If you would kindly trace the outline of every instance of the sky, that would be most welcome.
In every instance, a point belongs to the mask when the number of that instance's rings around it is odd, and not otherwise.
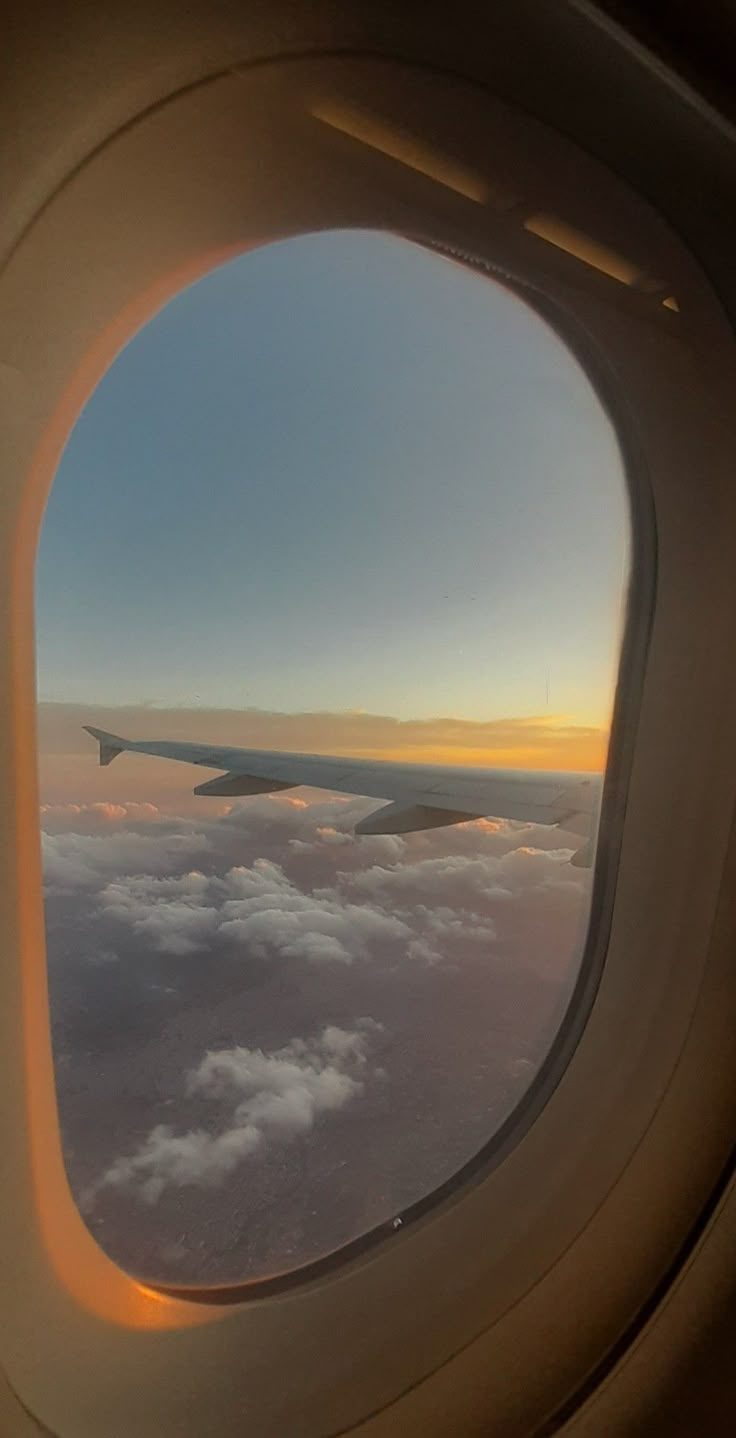
[[[190,737],[205,737],[196,712],[223,710],[271,715],[375,715],[405,723],[449,718],[476,724],[513,720],[607,730],[617,660],[628,555],[628,514],[623,471],[615,434],[588,380],[561,340],[527,305],[493,281],[396,237],[362,231],[315,234],[274,244],[229,262],[177,296],[134,337],[102,379],[71,434],[52,488],[36,567],[39,698],[56,704],[194,711]],[[424,758],[440,758],[449,746],[440,732]],[[253,743],[247,714],[231,742]],[[482,736],[470,762],[483,762]],[[390,751],[376,731],[374,751]]]

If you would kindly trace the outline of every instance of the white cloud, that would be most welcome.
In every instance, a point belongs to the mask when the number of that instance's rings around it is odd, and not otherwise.
[[[106,884],[99,896],[100,913],[126,925],[158,951],[184,955],[209,946],[216,935],[223,941],[240,946],[259,959],[274,956],[320,963],[348,963],[388,944],[405,944],[411,937],[411,928],[402,920],[370,905],[346,902],[339,898],[316,898],[297,888],[278,864],[260,858],[249,868],[240,866],[229,870],[222,879],[193,872],[178,878],[159,878],[149,875],[135,875]]]
[[[101,1188],[121,1189],[135,1193],[147,1204],[155,1203],[167,1187],[216,1187],[267,1139],[281,1141],[310,1130],[321,1115],[338,1111],[362,1092],[367,1069],[370,1035],[381,1027],[369,1019],[362,1019],[352,1031],[330,1025],[311,1041],[298,1038],[271,1052],[241,1047],[208,1052],[187,1078],[187,1094],[236,1104],[226,1129],[213,1135],[200,1128],[179,1135],[168,1125],[156,1125],[133,1155],[118,1157],[85,1195],[85,1207],[90,1210]]]
[[[341,1056],[328,1049],[328,1059],[319,1043],[310,1050],[296,1042],[269,1055],[258,1049],[237,1048],[208,1054],[190,1078],[189,1092],[220,1098],[230,1095],[243,1095],[235,1111],[235,1119],[240,1124],[254,1123],[261,1128],[288,1128],[297,1131],[311,1128],[317,1112],[340,1108],[359,1089],[359,1083],[339,1066],[341,1060],[352,1055],[349,1049]]]
[[[345,831],[341,831],[329,825],[318,826],[315,830],[315,841],[327,845],[343,845],[352,843],[351,835]]]
[[[261,1132],[253,1126],[237,1126],[213,1136],[202,1130],[193,1130],[178,1136],[169,1125],[156,1125],[133,1156],[117,1158],[99,1181],[88,1190],[83,1199],[83,1207],[89,1212],[100,1189],[107,1187],[137,1191],[145,1203],[156,1203],[166,1187],[190,1185],[205,1187],[216,1187],[241,1161],[255,1150],[261,1141]]]
[[[491,856],[473,858],[451,854],[388,867],[375,865],[354,875],[341,875],[351,891],[383,897],[391,900],[416,899],[425,904],[448,904],[448,892],[468,900],[489,896],[496,885],[499,860]]]
[[[149,837],[124,830],[110,834],[91,835],[69,832],[54,834],[42,833],[42,850],[44,881],[47,888],[70,891],[96,887],[107,878],[120,874],[162,874],[175,873],[193,857],[208,852],[211,847],[209,839],[202,833],[180,832],[166,832]]]
[[[229,869],[224,878],[224,883],[230,898],[245,900],[271,894],[293,892],[295,888],[278,863],[262,858],[257,858],[251,867],[241,865]]]
[[[580,877],[581,871],[571,869],[568,863],[570,850],[543,851],[527,847],[521,847],[501,855],[487,854],[476,855],[448,854],[390,866],[374,865],[357,873],[341,872],[338,876],[339,887],[349,893],[369,895],[376,899],[397,904],[414,901],[423,913],[439,907],[443,912],[443,922],[451,926],[463,909],[475,909],[478,904],[503,903],[521,893],[527,894],[535,888],[565,885],[579,893],[585,881]]]
[[[160,952],[182,955],[193,953],[209,945],[218,926],[219,916],[216,908],[205,903],[211,881],[198,871],[193,871],[179,878],[156,878],[149,875],[135,876],[108,884],[100,893],[100,907],[102,914],[130,925],[136,934],[148,940],[153,948]]]
[[[271,951],[288,958],[305,958],[318,962],[340,961],[347,962],[367,956],[372,945],[407,942],[412,932],[402,920],[370,906],[343,902],[338,899],[318,898],[303,893],[292,885],[279,886],[274,893],[266,891],[248,898],[226,902],[224,909],[225,919],[219,930],[220,938],[235,940],[248,946],[250,951],[263,958]]]
[[[494,954],[534,961],[547,973],[568,971],[576,953],[590,877],[568,865],[569,850],[534,847],[560,839],[539,827],[504,825],[492,820],[418,835],[357,837],[344,829],[368,803],[336,796],[309,804],[292,796],[261,796],[207,822],[196,833],[188,820],[147,821],[135,831],[140,806],[128,806],[130,821],[120,818],[121,805],[60,806],[70,822],[97,826],[94,833],[59,832],[44,835],[45,880],[50,892],[98,891],[98,916],[129,928],[139,943],[159,952],[185,956],[213,949],[216,942],[234,954],[326,966],[371,961],[456,964]],[[207,855],[211,876],[181,872]]]
[[[95,802],[88,804],[44,804],[40,806],[41,829],[50,833],[73,830],[77,832],[99,832],[100,828],[116,824],[137,825],[160,821],[161,817],[160,809],[154,804],[133,802],[118,803],[106,802]]]
[[[407,956],[414,961],[420,961],[430,966],[434,966],[442,961],[442,954],[428,939],[419,937],[411,940],[407,948]]]

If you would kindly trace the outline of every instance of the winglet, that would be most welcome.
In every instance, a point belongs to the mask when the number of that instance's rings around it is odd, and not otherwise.
[[[93,727],[85,725],[81,727],[99,742],[99,761],[101,766],[106,766],[127,747],[127,742],[119,737]]]

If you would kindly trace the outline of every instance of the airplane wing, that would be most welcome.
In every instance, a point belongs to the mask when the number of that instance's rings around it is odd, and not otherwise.
[[[356,834],[398,834],[488,817],[557,826],[570,833],[590,839],[571,860],[580,867],[590,864],[603,780],[596,774],[445,766],[224,747],[177,741],[129,740],[86,725],[85,729],[99,742],[100,765],[107,765],[119,754],[126,751],[171,759],[222,771],[219,776],[195,787],[194,794],[214,796],[248,796],[304,786],[387,800],[385,805],[355,824]]]

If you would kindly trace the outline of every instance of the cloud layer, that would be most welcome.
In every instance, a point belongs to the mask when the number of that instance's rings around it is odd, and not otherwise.
[[[219,806],[200,801],[194,818],[130,799],[48,804],[43,813],[50,986],[60,1108],[69,1176],[94,1233],[120,1264],[149,1277],[225,1282],[307,1260],[400,1212],[452,1174],[486,1142],[532,1080],[560,1021],[577,971],[587,923],[591,874],[571,868],[556,831],[487,820],[413,835],[356,837],[352,827],[373,801],[302,792]]]

